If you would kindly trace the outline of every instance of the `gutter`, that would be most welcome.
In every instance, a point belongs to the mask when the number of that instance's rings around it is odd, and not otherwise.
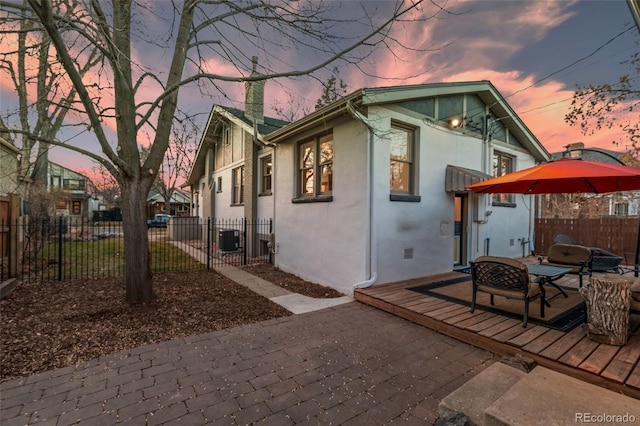
[[[368,129],[369,139],[367,145],[367,206],[368,210],[367,219],[368,234],[367,235],[368,269],[368,279],[353,285],[353,289],[364,288],[369,287],[375,283],[378,277],[377,268],[377,234],[375,224],[373,178],[374,178],[373,167],[374,130],[367,117],[358,112],[353,105],[349,99],[346,103],[347,111],[355,118],[363,123]]]

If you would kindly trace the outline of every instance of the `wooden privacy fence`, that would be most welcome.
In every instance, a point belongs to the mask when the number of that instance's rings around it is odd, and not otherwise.
[[[546,254],[550,246],[554,244],[553,239],[556,234],[564,234],[570,236],[574,243],[590,247],[598,247],[623,257],[627,255],[628,260],[632,260],[632,255],[635,251],[638,229],[640,218],[636,217],[605,217],[596,219],[536,219],[535,226],[535,254]]]

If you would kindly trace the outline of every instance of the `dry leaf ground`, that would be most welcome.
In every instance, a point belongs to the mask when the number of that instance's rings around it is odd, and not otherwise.
[[[126,304],[124,278],[70,280],[59,282],[44,282],[22,283],[4,300],[0,301],[0,380],[4,381],[74,364],[103,355],[144,345],[289,315],[289,311],[265,298],[213,271],[159,273],[154,276],[154,300],[149,304],[132,305]],[[304,280],[276,269],[269,265],[256,265],[245,269],[291,291],[318,298],[343,296],[339,292]]]

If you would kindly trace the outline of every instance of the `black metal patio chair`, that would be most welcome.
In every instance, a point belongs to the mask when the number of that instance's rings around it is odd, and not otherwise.
[[[523,327],[527,327],[529,311],[529,302],[538,298],[541,300],[540,315],[544,318],[545,292],[543,286],[536,282],[531,281],[525,264],[515,259],[492,256],[482,256],[471,262],[471,272],[473,284],[473,290],[471,312],[475,312],[477,293],[479,291],[490,294],[490,303],[494,306],[494,296],[496,295],[524,301]]]

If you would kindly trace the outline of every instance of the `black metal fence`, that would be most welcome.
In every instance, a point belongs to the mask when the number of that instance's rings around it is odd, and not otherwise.
[[[114,277],[125,275],[125,256],[123,223],[115,221],[105,221],[87,222],[77,218],[61,217],[51,220],[36,220],[28,218],[14,223],[0,223],[0,248],[4,248],[0,260],[0,282],[12,277],[27,281]],[[166,227],[148,229],[149,246],[152,272],[183,271],[272,262],[272,256],[269,243],[273,230],[272,219],[249,220],[245,219],[201,219],[197,217],[172,217]]]

